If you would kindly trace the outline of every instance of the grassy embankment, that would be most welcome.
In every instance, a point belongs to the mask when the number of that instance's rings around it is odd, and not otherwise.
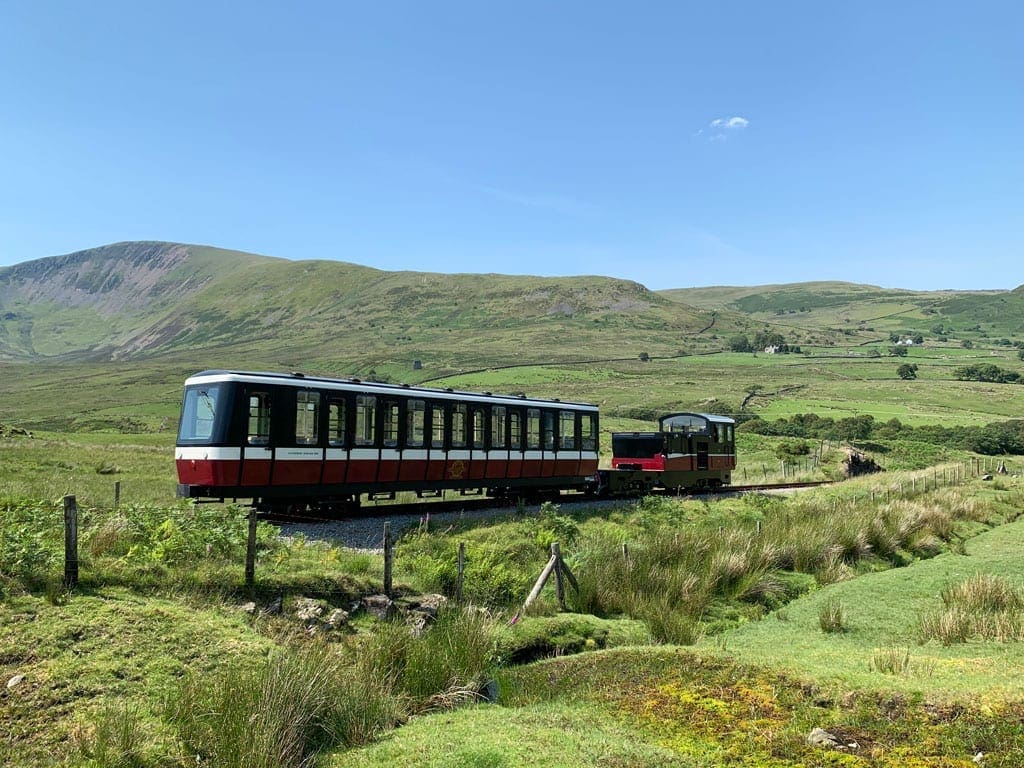
[[[689,765],[711,760],[785,766],[824,760],[836,765],[961,764],[977,749],[993,753],[987,765],[1014,765],[1020,757],[1020,725],[1002,702],[1019,700],[1021,681],[1006,675],[994,686],[992,660],[1020,666],[1019,644],[989,640],[942,646],[933,639],[915,647],[911,617],[942,609],[937,594],[926,606],[913,588],[923,567],[930,585],[954,582],[966,571],[1003,570],[1021,533],[1019,522],[968,538],[1019,513],[1021,491],[1013,480],[924,491],[926,473],[862,481],[789,499],[753,498],[710,502],[648,501],[610,513],[547,511],[539,515],[412,537],[399,548],[400,579],[412,589],[432,588],[444,581],[444,552],[465,539],[471,564],[501,556],[504,570],[470,569],[467,587],[500,603],[521,599],[552,537],[561,537],[584,589],[582,601],[609,620],[538,614],[492,634],[500,660],[631,643],[675,631],[710,633],[695,653],[653,649],[592,653],[500,672],[503,708],[477,707],[417,718],[375,746],[341,751],[329,763],[439,765],[457,755],[468,765],[589,765],[604,755],[609,764]],[[5,721],[12,723],[5,756],[25,765],[46,765],[51,751],[91,765],[174,765],[192,761],[191,750],[219,756],[219,765],[238,764],[211,734],[234,726],[195,718],[189,712],[226,709],[225,690],[254,690],[229,717],[268,716],[255,702],[273,693],[310,724],[296,748],[304,753],[353,746],[424,709],[460,701],[439,678],[420,688],[397,672],[373,674],[382,683],[340,712],[319,703],[345,685],[345,675],[379,657],[420,658],[406,640],[362,656],[356,650],[380,635],[365,619],[333,638],[342,655],[325,667],[290,608],[300,594],[337,606],[379,585],[380,559],[298,541],[282,543],[263,534],[258,590],[240,589],[242,524],[208,512],[97,509],[84,529],[83,587],[68,597],[54,586],[59,530],[28,538],[40,560],[4,580],[0,650],[5,677],[24,673],[27,679],[4,695]],[[841,759],[802,745],[812,725],[823,725],[864,746]],[[821,601],[836,595],[846,609],[845,632],[821,629]],[[252,596],[262,606],[283,596],[284,616],[246,615],[236,605]],[[297,665],[323,685],[313,690],[274,687]],[[13,508],[4,516],[5,543],[26,538],[11,526]],[[878,636],[890,610],[898,616],[885,643]],[[130,761],[114,760],[120,739],[130,740]],[[894,655],[911,659],[894,670],[877,661]],[[644,619],[647,629],[619,618],[623,614]],[[629,562],[621,560],[622,541],[629,543]],[[902,690],[896,699],[873,690]],[[494,660],[473,667],[478,677]]]

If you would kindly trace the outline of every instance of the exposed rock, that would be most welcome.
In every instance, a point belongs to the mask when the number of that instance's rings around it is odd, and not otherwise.
[[[989,474],[985,474],[980,478],[984,481],[989,481],[993,480],[993,475]]]
[[[308,623],[312,623],[317,621],[324,611],[324,605],[319,601],[311,598],[299,597],[294,602],[293,608],[296,617],[301,620]]]
[[[810,733],[807,738],[807,743],[812,746],[818,746],[824,748],[839,748],[840,743],[836,736],[829,732],[819,727],[815,727]]]
[[[280,615],[283,610],[283,597],[277,597],[261,611],[265,615]]]
[[[395,604],[387,595],[380,594],[378,595],[372,595],[362,598],[361,603],[362,607],[370,614],[379,619],[387,619],[392,617],[397,613],[397,608]]]
[[[254,601],[250,601],[243,604],[239,607],[239,610],[249,615],[255,615],[257,610],[257,606]]]
[[[25,679],[25,674],[17,674],[9,679],[6,685],[7,689],[11,689],[22,683]]]
[[[849,478],[861,475],[876,473],[884,470],[869,456],[851,448],[846,449],[847,456],[842,462],[842,471],[845,476]]]
[[[489,703],[497,703],[498,701],[500,692],[498,683],[495,679],[490,679],[482,686],[479,692],[479,696],[485,701]]]
[[[326,628],[332,630],[338,629],[348,623],[349,617],[350,615],[348,611],[339,608],[333,610],[328,616],[324,623]]]
[[[412,613],[422,613],[432,619],[435,618],[440,609],[447,605],[449,599],[445,596],[440,594],[428,594],[423,595],[404,597],[398,600],[399,609]]]

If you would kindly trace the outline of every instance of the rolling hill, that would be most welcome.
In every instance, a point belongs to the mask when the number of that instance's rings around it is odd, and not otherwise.
[[[631,281],[600,277],[551,278],[383,271],[338,261],[293,261],[207,247],[172,243],[130,242],[25,263],[0,270],[0,358],[8,360],[129,360],[212,350],[269,360],[283,354],[330,363],[373,357],[379,364],[397,353],[408,362],[422,356],[484,359],[505,358],[510,352],[537,351],[539,358],[566,359],[607,351],[607,338],[623,339],[634,356],[633,344],[653,345],[652,353],[676,351],[682,340],[716,324],[716,313],[680,304]]]

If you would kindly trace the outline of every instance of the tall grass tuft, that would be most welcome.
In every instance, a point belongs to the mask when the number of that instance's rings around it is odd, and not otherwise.
[[[286,768],[306,765],[311,756],[327,747],[360,745],[413,714],[448,707],[476,698],[491,670],[492,650],[489,621],[481,612],[451,608],[440,612],[435,624],[418,635],[408,623],[384,622],[372,636],[351,643],[342,654],[324,644],[286,650],[260,663],[227,668],[210,677],[193,675],[181,683],[166,712],[184,744],[200,759],[219,768]]]
[[[304,765],[309,756],[325,746],[358,744],[401,719],[401,708],[388,687],[356,674],[357,667],[341,667],[338,657],[323,645],[307,649],[287,650],[259,664],[227,668],[208,679],[196,674],[183,682],[168,708],[168,715],[184,744],[200,759],[225,768],[284,768]]]
[[[831,634],[844,632],[847,628],[846,623],[847,619],[844,604],[838,599],[833,597],[828,599],[824,602],[819,610],[818,617],[821,630],[826,633]]]
[[[870,667],[875,671],[885,674],[896,675],[909,675],[911,669],[909,648],[893,645],[886,648],[880,649],[873,654]]]
[[[411,714],[448,708],[478,698],[477,693],[486,681],[493,667],[493,643],[490,632],[490,620],[479,610],[448,607],[440,610],[434,624],[418,637],[407,623],[391,622],[383,625],[360,649],[365,674],[385,682],[405,703]]]
[[[1024,589],[1014,585],[1003,577],[985,573],[978,573],[961,582],[944,587],[941,595],[944,605],[942,610],[923,615],[919,621],[918,638],[921,643],[934,639],[946,646],[966,642],[974,638],[1007,642],[1024,640]]]
[[[144,736],[140,712],[132,705],[125,703],[118,705],[110,705],[102,709],[95,715],[90,727],[73,735],[73,742],[79,753],[87,762],[91,768],[141,768],[145,763],[143,755]]]

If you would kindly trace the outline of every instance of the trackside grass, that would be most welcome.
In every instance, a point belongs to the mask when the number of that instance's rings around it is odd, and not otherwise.
[[[838,686],[877,687],[924,695],[933,700],[956,700],[983,691],[986,704],[1024,697],[1024,653],[1011,618],[1005,618],[1005,632],[985,632],[984,628],[999,626],[993,616],[1020,617],[1015,605],[1020,593],[1010,585],[1024,581],[1024,566],[1019,555],[1024,535],[1024,521],[1020,520],[993,528],[965,541],[960,549],[897,568],[834,583],[793,602],[763,621],[747,624],[705,641],[705,647],[717,648],[741,660],[769,664],[802,678],[827,681]],[[970,600],[961,596],[973,584],[994,585],[1010,604],[1003,610],[964,607]],[[819,614],[829,601],[841,601],[845,609],[844,632],[824,633],[819,626]],[[898,664],[884,662],[880,656],[893,655],[906,657]],[[942,630],[944,620],[953,623],[953,629]],[[1012,502],[1019,511],[1019,497]]]
[[[290,537],[261,524],[257,587],[241,587],[246,518],[237,510],[185,505],[83,508],[81,585],[70,594],[60,588],[60,508],[56,502],[5,502],[0,519],[0,680],[22,679],[0,693],[6,731],[0,756],[10,764],[92,766],[407,765],[505,765],[696,765],[963,766],[978,751],[989,753],[985,765],[1017,766],[1023,734],[1014,708],[1022,696],[1020,644],[1007,637],[951,643],[921,638],[922,618],[953,605],[1012,610],[1024,569],[1012,559],[1024,532],[1020,478],[980,479],[959,464],[916,472],[886,473],[804,493],[694,499],[660,497],[573,511],[554,504],[404,537],[397,552],[400,591],[450,590],[457,543],[466,543],[468,595],[492,610],[446,611],[422,634],[410,625],[357,618],[340,630],[309,632],[292,611],[300,595],[337,607],[380,589],[380,557]],[[559,541],[582,589],[568,594],[576,614],[559,614],[549,593],[513,626],[507,620],[544,564],[551,541]],[[819,725],[860,746],[834,754],[806,746],[806,734]],[[499,678],[500,706],[476,704],[478,693],[492,674]],[[822,631],[829,604],[841,606],[840,631]],[[523,665],[515,662],[587,650],[587,654]],[[695,644],[694,648],[639,647],[652,641]]]

